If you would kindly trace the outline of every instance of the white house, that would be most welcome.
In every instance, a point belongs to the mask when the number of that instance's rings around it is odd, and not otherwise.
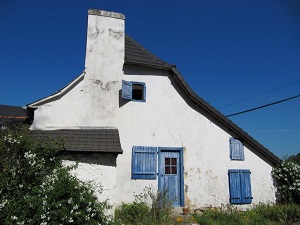
[[[277,157],[204,100],[194,93],[176,68],[158,58],[125,34],[124,27],[125,18],[123,14],[98,10],[89,10],[88,15],[87,44],[86,50],[85,71],[69,84],[52,95],[27,105],[27,109],[33,120],[31,129],[35,135],[44,136],[50,135],[64,137],[66,141],[65,149],[71,154],[65,157],[66,162],[79,160],[79,165],[75,173],[82,180],[90,180],[103,185],[103,192],[98,198],[109,198],[111,203],[116,206],[123,202],[133,202],[135,194],[141,193],[145,187],[151,186],[160,190],[166,187],[175,206],[187,206],[193,209],[208,207],[221,207],[222,205],[233,204],[243,208],[262,202],[275,202],[275,191],[271,175],[272,167],[281,161]]]

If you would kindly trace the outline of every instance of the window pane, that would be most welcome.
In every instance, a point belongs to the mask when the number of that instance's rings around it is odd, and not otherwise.
[[[144,93],[144,86],[139,84],[133,84],[132,87],[132,99],[137,100],[145,100],[143,99]]]
[[[170,171],[170,167],[166,166],[165,169],[165,174],[171,174]]]
[[[174,174],[177,174],[177,167],[172,167],[172,172],[170,173]]]
[[[165,165],[170,165],[170,158],[165,158]]]
[[[177,165],[177,158],[171,158],[171,163],[172,161],[171,165]]]

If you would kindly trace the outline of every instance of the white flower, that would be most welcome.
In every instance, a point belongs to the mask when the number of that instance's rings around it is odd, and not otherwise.
[[[16,216],[11,216],[11,219],[16,220],[19,218]]]

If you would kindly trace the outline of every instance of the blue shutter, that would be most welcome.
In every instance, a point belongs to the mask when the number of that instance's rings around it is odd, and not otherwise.
[[[237,140],[239,139],[230,138],[230,159],[233,160],[244,160],[244,147],[241,141]]]
[[[233,204],[249,204],[251,203],[253,198],[252,195],[251,189],[250,170],[242,170],[230,169],[232,170],[228,170],[229,180],[230,199],[230,203]]]
[[[144,88],[143,93],[143,101],[146,101],[146,86],[144,82],[143,84]]]
[[[158,148],[154,147],[134,146],[132,152],[132,179],[156,179],[157,169],[157,149]]]
[[[248,204],[252,202],[252,194],[251,189],[250,170],[240,170],[241,182],[241,191],[242,189],[241,196],[241,203],[243,203]]]
[[[231,169],[232,170],[228,170],[229,182],[230,199],[230,203],[234,204],[238,204],[241,203],[241,190],[240,175],[239,170]]]
[[[132,82],[122,80],[122,98],[131,100],[132,98]]]

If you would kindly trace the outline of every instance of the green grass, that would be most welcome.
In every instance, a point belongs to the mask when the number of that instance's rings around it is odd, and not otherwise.
[[[197,223],[203,225],[237,225],[235,224],[244,225],[289,225],[300,224],[300,206],[291,204],[285,205],[266,205],[262,204],[257,206],[252,209],[245,212],[238,211],[233,209],[221,212],[217,210],[208,210],[204,211],[202,215],[194,214],[194,218]]]

